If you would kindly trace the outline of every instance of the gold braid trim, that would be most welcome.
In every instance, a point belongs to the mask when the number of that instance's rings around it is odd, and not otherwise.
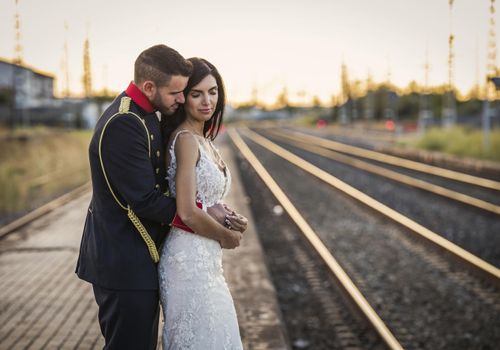
[[[148,153],[151,158],[151,151],[149,130],[147,128],[143,119],[136,114],[129,111],[131,97],[122,97],[120,103],[119,112],[110,117],[103,127],[99,141],[99,157],[102,170],[105,180],[114,199],[121,208],[127,211],[127,215],[145,242],[152,260],[157,264],[159,260],[159,255],[155,243],[138,217],[132,210],[129,205],[122,204],[114,192],[106,173],[104,166],[102,155],[102,142],[105,130],[110,122],[116,117],[126,114],[132,115],[138,119],[144,127],[146,131],[148,143]]]
[[[155,263],[159,263],[159,254],[157,250],[156,245],[139,219],[136,214],[132,211],[130,207],[128,207],[128,216],[131,221],[136,228],[139,233],[146,244],[148,248],[150,256]]]

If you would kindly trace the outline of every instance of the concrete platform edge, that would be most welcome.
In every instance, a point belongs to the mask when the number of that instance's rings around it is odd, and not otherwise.
[[[234,250],[224,250],[223,264],[226,278],[234,300],[238,316],[244,349],[291,349],[277,299],[275,290],[266,265],[265,256],[257,234],[255,222],[248,202],[248,198],[241,182],[241,177],[236,161],[236,155],[231,141],[227,135],[221,135],[217,144],[231,172],[232,180],[231,190],[225,201],[230,206],[247,217],[249,221],[248,228],[244,235],[242,245]]]

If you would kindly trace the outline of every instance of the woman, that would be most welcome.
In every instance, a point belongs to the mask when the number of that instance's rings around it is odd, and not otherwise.
[[[221,261],[224,242],[227,237],[241,239],[241,233],[246,227],[246,218],[231,211],[226,216],[226,228],[219,224],[195,203],[202,203],[206,207],[210,207],[219,202],[228,191],[231,179],[229,170],[212,143],[221,126],[225,99],[224,87],[219,73],[211,63],[199,58],[188,59],[193,65],[193,73],[184,92],[185,103],[174,116],[166,119],[163,126],[164,135],[169,141],[167,148],[167,174],[171,195],[176,196],[177,212],[180,220],[175,220],[163,246],[159,265],[160,297],[164,312],[163,349],[242,349],[238,325],[233,301],[224,278]],[[191,232],[209,232],[209,234],[196,234]]]

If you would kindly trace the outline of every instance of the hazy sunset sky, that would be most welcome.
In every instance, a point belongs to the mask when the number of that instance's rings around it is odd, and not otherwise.
[[[313,95],[318,95],[323,102],[329,102],[331,95],[340,92],[340,67],[343,58],[348,67],[350,78],[365,80],[370,71],[375,82],[386,80],[389,66],[392,82],[399,86],[405,86],[413,79],[423,84],[426,45],[429,49],[430,73],[430,85],[438,85],[447,82],[447,66],[449,23],[448,0],[215,0],[209,1],[187,0],[144,0],[140,1],[114,0],[18,0],[25,63],[61,77],[65,36],[68,40],[70,87],[75,95],[82,92],[83,44],[88,30],[89,34],[93,84],[94,90],[101,90],[105,83],[110,90],[119,91],[124,89],[133,76],[133,61],[143,49],[161,42],[173,47],[186,57],[197,56],[206,58],[218,67],[225,81],[230,101],[249,100],[253,86],[257,88],[259,100],[273,102],[283,86],[287,86],[290,98],[297,101],[310,100]],[[455,84],[464,93],[485,75],[489,0],[454,0],[452,27],[455,34]],[[14,55],[14,30],[15,0],[0,0],[0,57],[11,59]],[[56,87],[57,93],[64,86],[59,78]],[[497,33],[500,34],[500,19],[497,19]],[[68,24],[67,36],[64,29],[65,20]],[[307,95],[301,96],[300,91],[305,91]]]

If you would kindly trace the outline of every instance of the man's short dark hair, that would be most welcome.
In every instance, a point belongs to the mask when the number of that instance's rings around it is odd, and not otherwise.
[[[172,75],[179,75],[189,77],[192,72],[192,63],[186,60],[175,50],[165,45],[155,45],[142,52],[135,61],[134,74],[134,83],[139,84],[148,80],[152,81],[158,86],[163,86],[168,84]]]

